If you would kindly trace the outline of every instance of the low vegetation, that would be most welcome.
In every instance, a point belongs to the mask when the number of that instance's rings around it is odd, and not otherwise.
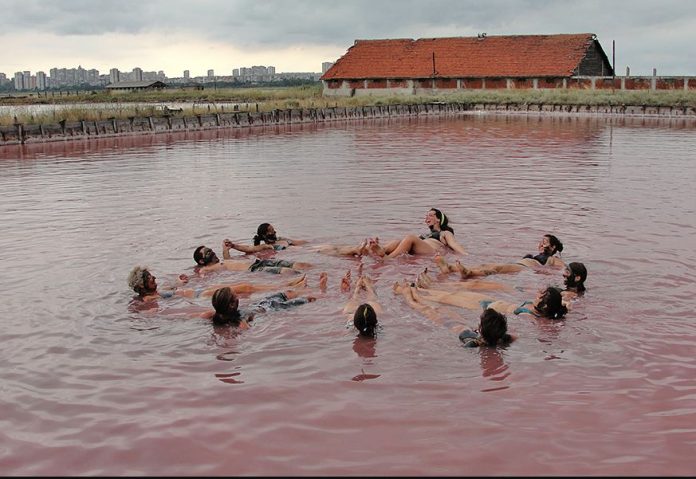
[[[471,104],[521,104],[600,105],[628,105],[696,107],[696,91],[672,91],[550,90],[471,90],[445,94],[421,96],[361,96],[345,98],[323,98],[321,83],[290,87],[244,88],[223,88],[199,90],[167,89],[160,91],[150,91],[115,94],[106,91],[63,94],[53,92],[20,96],[0,97],[0,107],[7,106],[10,113],[0,112],[0,125],[10,125],[17,122],[26,124],[53,123],[63,120],[71,121],[163,115],[167,113],[165,106],[175,104],[184,104],[179,114],[192,115],[210,112],[249,111],[270,111],[274,109],[348,107],[376,105],[415,104],[430,102],[455,102]],[[54,105],[56,108],[35,107],[35,105]]]

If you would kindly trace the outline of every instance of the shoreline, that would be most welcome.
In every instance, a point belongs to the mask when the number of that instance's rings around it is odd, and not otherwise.
[[[234,128],[244,128],[285,124],[316,123],[351,120],[417,116],[422,115],[435,116],[484,113],[488,114],[558,116],[580,117],[595,116],[688,119],[696,120],[696,108],[689,106],[607,105],[583,105],[531,103],[458,103],[432,102],[430,103],[345,107],[278,109],[266,112],[227,112],[202,115],[173,115],[130,117],[123,119],[64,121],[53,123],[29,124],[18,123],[8,126],[0,126],[0,147],[15,145],[138,135]]]

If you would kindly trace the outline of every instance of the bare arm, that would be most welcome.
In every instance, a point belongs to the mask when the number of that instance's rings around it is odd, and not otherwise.
[[[552,256],[547,259],[546,267],[547,266],[549,266],[558,269],[562,269],[566,267],[566,265],[563,260],[557,257],[553,256]]]
[[[234,243],[228,239],[225,239],[223,243],[223,255],[225,259],[229,259],[229,249],[231,248],[247,254],[255,253],[266,250],[273,250],[273,246],[269,244],[249,245]],[[228,255],[226,258],[224,255],[225,251],[224,248],[227,248]]]
[[[300,240],[285,238],[279,238],[279,240],[283,240],[287,241],[290,245],[295,245],[299,246],[304,245],[309,243],[309,241],[305,240]]]
[[[449,231],[442,231],[440,237],[441,241],[447,246],[457,253],[463,255],[469,255],[466,251],[456,240],[453,233]]]

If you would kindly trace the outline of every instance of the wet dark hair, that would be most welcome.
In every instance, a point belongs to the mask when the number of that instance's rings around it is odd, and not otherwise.
[[[561,319],[568,311],[565,305],[563,305],[561,292],[558,288],[552,287],[548,287],[544,292],[541,300],[536,309],[540,314],[542,316],[551,319]]]
[[[233,308],[231,304],[237,297],[230,287],[224,287],[216,290],[213,295],[211,301],[215,311],[212,320],[215,325],[226,325],[224,324],[238,325],[241,321],[241,317],[238,308]]]
[[[377,316],[373,307],[367,303],[362,303],[356,310],[354,314],[353,323],[356,329],[358,329],[361,335],[370,337],[374,337],[377,324]]]
[[[197,247],[194,252],[193,254],[193,258],[196,263],[197,264],[201,264],[200,262],[203,258],[202,251],[205,247],[206,246],[202,245],[198,247]]]
[[[507,332],[507,319],[505,315],[491,308],[487,308],[481,313],[480,320],[479,332],[487,345],[494,346],[501,344],[506,344],[512,342],[512,337]]]
[[[566,286],[574,288],[579,292],[585,291],[584,283],[587,277],[587,270],[584,264],[579,262],[571,262],[567,266],[571,273],[570,277],[566,279]],[[579,280],[575,281],[575,276],[579,276],[581,278]]]
[[[446,215],[439,210],[435,208],[431,208],[430,211],[433,211],[438,219],[440,223],[440,229],[443,231],[449,231],[454,234],[454,230],[448,225],[448,219]],[[432,231],[432,226],[431,229]]]
[[[544,236],[548,238],[549,240],[550,246],[555,247],[555,251],[560,253],[563,249],[563,245],[559,239],[555,236],[551,234],[545,234]]]
[[[213,257],[217,255],[210,249],[208,254],[204,255],[202,251],[206,248],[203,244],[194,250],[193,256],[194,260],[198,266],[206,266],[213,263]]]
[[[270,223],[263,223],[258,226],[257,230],[257,234],[255,235],[253,239],[254,245],[259,245],[262,241],[267,242],[266,240],[268,233],[268,228],[271,226]]]

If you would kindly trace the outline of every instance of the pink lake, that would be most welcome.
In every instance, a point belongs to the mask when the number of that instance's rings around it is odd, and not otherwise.
[[[696,120],[682,119],[472,115],[420,117],[285,126],[0,147],[0,248],[3,252],[0,351],[0,470],[3,475],[288,475],[292,476],[369,475],[692,475],[696,469],[696,269]],[[563,261],[582,261],[588,268],[587,292],[562,322],[509,318],[509,330],[520,338],[506,349],[465,349],[453,334],[410,309],[391,289],[393,283],[435,266],[431,257],[403,257],[390,262],[322,255],[305,246],[276,253],[276,257],[312,262],[307,281],[315,286],[320,270],[329,273],[329,290],[314,303],[258,316],[251,328],[238,335],[195,316],[210,300],[170,299],[144,311],[132,307],[126,277],[135,264],[149,265],[162,285],[193,269],[193,248],[204,243],[219,252],[223,238],[249,243],[259,222],[271,222],[281,235],[321,244],[357,244],[367,236],[387,240],[425,231],[423,217],[431,206],[445,211],[460,243],[469,251],[463,263],[512,262],[533,251],[541,235],[554,232],[564,244]],[[359,263],[374,280],[384,312],[376,341],[357,339],[340,311],[348,296],[339,290],[340,278],[349,268],[355,277]],[[499,297],[522,302],[542,286],[562,283],[561,273],[528,272],[490,277],[512,288]],[[197,284],[242,280],[277,281],[274,275],[242,272],[213,275]],[[443,306],[444,313],[476,327],[478,312]]]

